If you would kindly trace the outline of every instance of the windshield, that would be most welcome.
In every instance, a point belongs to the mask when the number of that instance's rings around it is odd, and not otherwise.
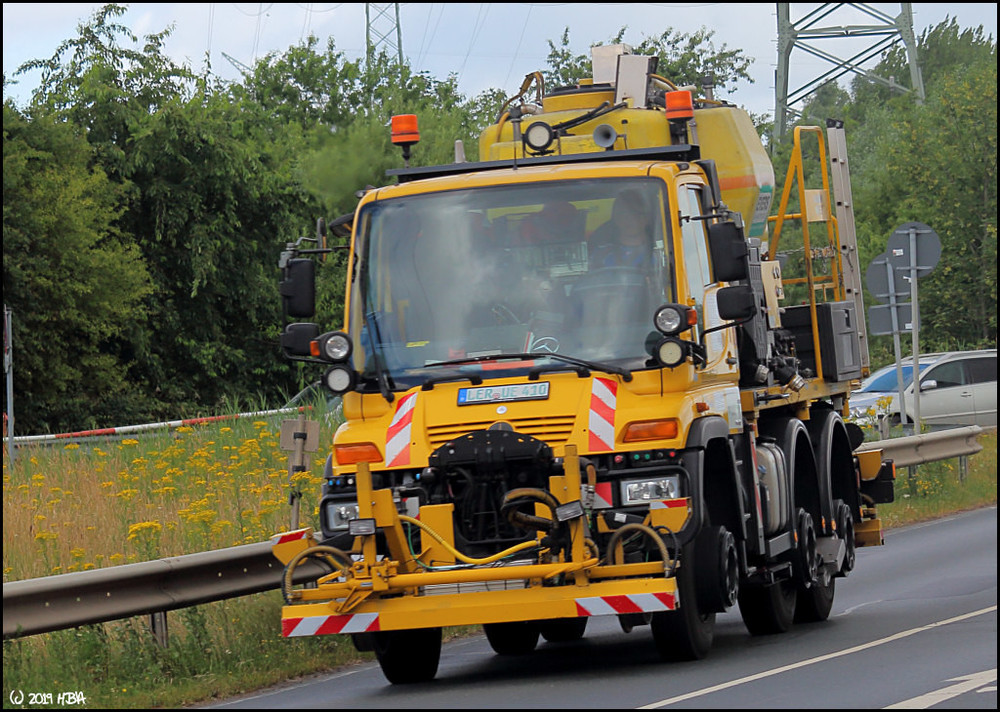
[[[381,377],[390,388],[399,389],[442,378],[441,369],[461,368],[461,373],[529,372],[544,364],[565,366],[571,360],[626,369],[643,368],[650,356],[646,346],[656,306],[674,299],[668,262],[665,199],[659,181],[648,179],[605,179],[488,187],[404,197],[372,203],[360,216],[349,328],[356,348],[355,365],[365,383]]]
[[[876,373],[867,380],[859,390],[859,392],[894,392],[899,390],[896,367],[892,366]],[[903,389],[907,388],[912,383],[912,377],[913,365],[902,365],[903,383]],[[920,363],[919,366],[921,373],[930,364]]]

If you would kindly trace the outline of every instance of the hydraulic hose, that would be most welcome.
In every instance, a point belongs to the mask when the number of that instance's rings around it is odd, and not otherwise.
[[[517,488],[506,493],[502,507],[502,512],[505,508],[507,518],[513,525],[529,529],[550,532],[558,526],[559,522],[534,515],[530,515],[516,510],[517,500],[528,501],[536,501],[548,507],[554,516],[559,503],[557,499],[547,490],[535,488]],[[598,559],[600,555],[596,542],[589,538],[584,538],[584,545],[593,558]],[[596,468],[588,461],[581,460],[581,464],[585,465],[589,477],[596,481]],[[568,547],[569,541],[563,544]]]
[[[469,557],[459,551],[436,532],[421,521],[406,515],[399,514],[400,521],[416,526],[426,532],[460,561],[473,565],[481,565],[490,564],[524,550],[541,546],[541,542],[537,540],[523,542],[491,556],[482,558],[475,558]]]
[[[518,488],[509,491],[505,494],[501,508],[509,522],[515,526],[531,530],[542,530],[550,533],[557,524],[554,518],[559,503],[551,493],[545,490],[537,488]],[[520,512],[516,508],[519,503],[515,500],[535,501],[547,506],[552,514],[552,519],[547,519],[541,517]]]
[[[615,530],[608,542],[606,555],[607,563],[620,564],[624,562],[618,560],[617,548],[622,539],[630,532],[636,532],[644,535],[655,543],[659,551],[664,564],[664,570],[667,574],[671,569],[672,559],[662,538],[655,530],[643,524],[629,523]],[[616,559],[613,563],[612,556]]]
[[[341,575],[347,576],[353,563],[349,555],[334,546],[318,545],[301,551],[292,558],[285,567],[281,583],[282,594],[285,602],[291,604],[293,597],[292,589],[294,571],[305,559],[312,558],[324,561],[334,569],[340,571]]]

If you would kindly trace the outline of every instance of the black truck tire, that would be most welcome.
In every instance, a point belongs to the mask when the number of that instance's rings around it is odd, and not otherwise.
[[[383,673],[391,684],[411,684],[432,680],[436,675],[439,663],[442,643],[442,628],[426,628],[397,631],[380,631],[372,634],[372,644]]]
[[[678,610],[653,613],[650,624],[654,642],[660,655],[664,660],[676,662],[703,659],[711,649],[714,637],[715,613],[703,613],[699,610],[696,586],[694,544],[688,544],[683,550],[680,567],[677,572],[677,583],[680,605]]]
[[[496,654],[500,655],[521,655],[532,652],[536,648],[540,632],[538,622],[504,622],[500,623],[484,624],[483,628],[489,643]]]
[[[832,609],[835,592],[835,578],[831,575],[822,572],[815,583],[807,589],[798,588],[794,622],[818,622],[827,620]],[[825,579],[825,583],[821,582]]]
[[[576,618],[567,618],[546,620],[541,622],[540,627],[540,631],[543,638],[549,642],[566,642],[578,640],[582,638],[585,632],[589,618],[587,617],[580,617]]]
[[[767,635],[787,632],[794,622],[797,600],[797,590],[795,582],[791,580],[781,580],[769,585],[742,585],[739,594],[739,609],[744,623],[751,635]]]

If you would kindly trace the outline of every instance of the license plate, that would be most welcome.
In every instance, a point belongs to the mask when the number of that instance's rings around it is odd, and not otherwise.
[[[549,382],[538,382],[540,383],[518,384],[499,386],[492,386],[460,389],[458,393],[458,405],[468,405],[488,403],[533,400],[547,399],[549,395]]]

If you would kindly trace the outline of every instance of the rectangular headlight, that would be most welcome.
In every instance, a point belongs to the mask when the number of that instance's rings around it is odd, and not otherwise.
[[[326,524],[330,530],[340,530],[347,529],[349,521],[358,518],[358,507],[356,502],[348,500],[341,501],[327,501],[324,508]]]
[[[674,475],[623,481],[620,486],[622,504],[626,506],[631,505],[649,504],[654,501],[660,501],[680,497],[679,476]]]

